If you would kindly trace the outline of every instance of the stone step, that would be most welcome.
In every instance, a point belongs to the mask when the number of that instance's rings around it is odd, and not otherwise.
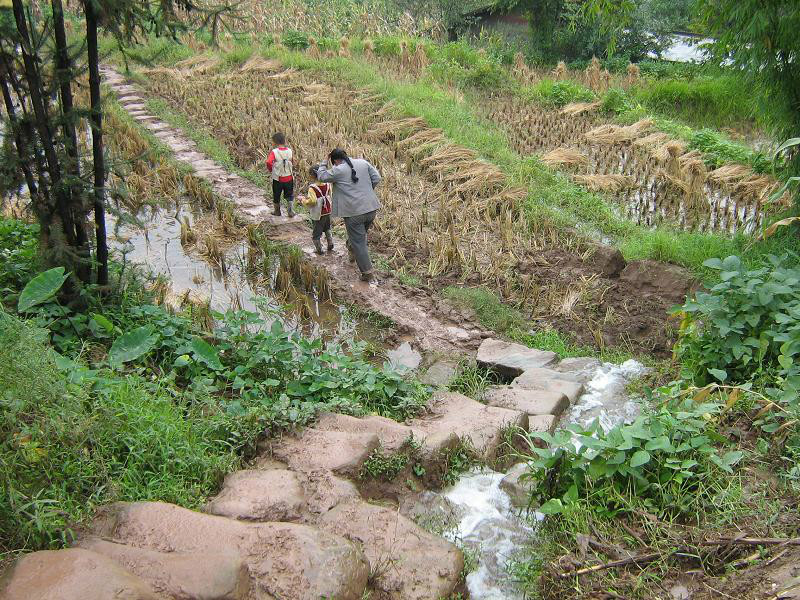
[[[424,530],[394,509],[370,504],[363,501],[354,501],[338,506],[321,517],[319,525],[325,531],[359,542],[372,567],[373,574],[372,583],[379,592],[379,597],[401,600],[426,600],[449,598],[460,581],[464,560],[462,553],[455,545]]]
[[[567,396],[571,404],[574,403],[584,391],[584,384],[578,381],[578,377],[575,373],[569,372],[561,372],[545,368],[534,368],[526,371],[512,381],[512,386],[530,390],[559,392]]]
[[[490,338],[483,340],[478,350],[477,363],[491,369],[503,376],[512,378],[520,375],[526,370],[539,367],[543,367],[553,364],[557,361],[557,356],[554,352],[537,350],[518,344],[495,339]]]
[[[376,435],[382,448],[388,452],[397,452],[413,434],[413,430],[409,427],[390,419],[379,416],[369,416],[361,418],[335,413],[325,413],[320,415],[313,428],[323,431],[336,432],[334,431],[359,434],[372,434]]]
[[[97,538],[88,538],[78,543],[79,547],[95,552],[110,559],[148,583],[155,592],[170,598],[187,598],[193,600],[246,600],[250,594],[250,577],[248,568],[239,556],[231,554],[187,554],[175,552],[164,553],[111,542]]]
[[[204,512],[233,519],[259,521],[299,521],[306,511],[306,503],[305,492],[299,476],[294,471],[277,470],[244,470],[232,473],[226,476],[221,492],[204,507]]]
[[[106,508],[96,520],[93,529],[94,535],[147,550],[196,554],[232,554],[239,557],[247,565],[251,577],[252,597],[256,599],[315,600],[322,598],[340,598],[344,600],[360,600],[367,584],[369,566],[362,552],[357,546],[341,537],[306,525],[290,523],[248,523],[201,513],[159,502],[138,502],[134,503],[117,503]]]
[[[558,391],[547,391],[508,386],[495,386],[487,389],[484,398],[488,405],[514,410],[521,411],[529,415],[547,415],[560,416],[570,403],[566,395]]]
[[[519,463],[510,469],[500,483],[500,488],[504,490],[510,498],[512,505],[518,508],[528,508],[530,504],[530,498],[533,487],[533,482],[524,477],[529,471],[527,463]]]
[[[489,406],[457,393],[447,392],[435,394],[430,404],[430,416],[413,420],[409,424],[415,435],[428,447],[445,447],[459,440],[469,441],[483,458],[488,461],[492,460],[496,457],[498,449],[503,441],[503,432],[510,426],[528,430],[528,415],[521,411]]]
[[[272,452],[275,458],[284,462],[292,469],[306,472],[318,470],[324,470],[347,476],[357,476],[364,462],[379,444],[379,437],[373,433],[354,433],[335,431],[323,431],[307,427],[300,436],[285,437],[272,445]]]
[[[4,600],[109,600],[113,599],[136,600],[162,600],[145,581],[124,569],[111,559],[86,549],[72,548],[63,550],[36,552],[22,556],[7,570],[0,582],[0,597]]]

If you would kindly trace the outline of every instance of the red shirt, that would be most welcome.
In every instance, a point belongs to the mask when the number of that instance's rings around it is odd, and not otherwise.
[[[324,198],[321,208],[321,216],[328,215],[332,212],[332,207],[329,196],[330,189],[330,185],[326,183],[316,183],[309,186],[317,199]]]
[[[276,159],[274,152],[275,151],[271,151],[266,163],[268,169],[271,173]],[[279,178],[280,182],[293,182],[293,175],[288,176],[283,176]],[[286,150],[289,148],[284,146],[279,146],[277,150]]]

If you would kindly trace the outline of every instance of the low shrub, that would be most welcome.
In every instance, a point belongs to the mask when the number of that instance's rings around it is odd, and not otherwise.
[[[797,404],[797,395],[800,390],[800,268],[785,266],[790,256],[770,256],[768,266],[748,270],[737,256],[730,256],[725,259],[709,259],[703,265],[719,273],[720,282],[706,292],[699,292],[679,309],[683,317],[676,352],[684,365],[685,377],[700,387],[714,382],[727,383],[745,383],[755,379],[767,379],[782,399]]]
[[[717,404],[697,404],[692,398],[670,401],[656,410],[643,414],[630,424],[619,425],[606,433],[597,421],[588,427],[571,425],[553,435],[546,433],[531,433],[530,471],[524,476],[532,481],[532,503],[540,505],[538,510],[546,514],[558,514],[571,504],[586,503],[600,515],[610,517],[643,507],[654,514],[672,517],[689,516],[714,509],[714,480],[721,472],[732,473],[733,467],[744,455],[736,449],[720,455],[713,442],[726,441],[714,431],[713,418],[721,409]],[[541,440],[549,444],[547,449],[537,448],[534,440]]]
[[[289,30],[284,32],[281,39],[284,46],[294,50],[306,50],[310,45],[310,39],[308,34],[304,32],[295,30]]]
[[[69,541],[72,526],[91,514],[97,505],[117,500],[161,500],[195,508],[217,488],[224,474],[237,466],[239,451],[259,433],[258,421],[229,416],[214,406],[205,395],[183,394],[130,373],[123,378],[108,370],[90,370],[61,358],[47,346],[47,332],[0,311],[0,476],[4,491],[0,499],[0,551],[57,547]]]
[[[0,281],[0,297],[18,291],[34,274],[38,266],[38,226],[13,219],[0,218]]]
[[[595,100],[596,96],[591,90],[571,81],[555,81],[547,79],[543,79],[535,85],[522,89],[521,93],[532,101],[541,103],[548,106],[561,107],[573,102],[590,102]]]

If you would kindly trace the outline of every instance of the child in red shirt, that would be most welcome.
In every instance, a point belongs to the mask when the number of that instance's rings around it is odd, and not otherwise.
[[[274,201],[274,216],[281,216],[281,195],[286,199],[288,208],[287,214],[289,218],[296,216],[293,209],[294,183],[293,173],[295,164],[293,152],[286,144],[286,139],[283,133],[279,132],[273,135],[272,140],[276,147],[271,151],[266,164],[272,175],[272,185]]]
[[[326,236],[328,253],[333,252],[334,246],[331,230],[332,192],[332,184],[317,182],[318,165],[310,168],[310,175],[315,182],[309,186],[308,199],[303,203],[308,206],[313,225],[312,238],[316,254],[323,255],[321,240],[322,233]]]

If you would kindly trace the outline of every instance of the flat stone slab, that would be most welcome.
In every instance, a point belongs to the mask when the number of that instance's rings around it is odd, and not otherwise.
[[[305,493],[297,473],[286,470],[242,470],[226,476],[221,492],[204,507],[204,512],[234,519],[260,521],[296,521],[300,519],[306,506]]]
[[[397,348],[387,352],[387,357],[390,364],[395,370],[402,371],[412,371],[418,368],[422,360],[422,356],[418,351],[414,350],[408,342],[404,342]]]
[[[525,389],[520,387],[498,386],[487,389],[484,397],[487,405],[524,412],[528,415],[548,415],[559,416],[570,404],[569,399],[562,392]]]
[[[506,492],[510,498],[513,505],[519,508],[527,508],[530,503],[530,496],[533,486],[532,482],[523,477],[528,471],[528,467],[527,463],[519,463],[510,469],[500,483],[500,488]]]
[[[305,525],[290,523],[248,523],[192,511],[173,505],[157,502],[117,503],[107,507],[94,523],[94,534],[136,547],[159,552],[173,552],[197,554],[232,554],[241,558],[249,569],[253,598],[279,598],[283,600],[316,600],[320,598],[341,598],[345,600],[360,600],[367,584],[369,566],[358,546],[339,536]]]
[[[400,449],[413,435],[412,428],[387,418],[375,415],[361,418],[335,413],[324,413],[319,416],[314,428],[323,431],[342,432],[360,434],[373,434],[378,437],[380,445],[385,451],[394,452]]]
[[[436,453],[463,440],[469,441],[485,459],[490,460],[494,458],[502,441],[502,433],[509,426],[517,427],[527,430],[528,422],[528,415],[522,411],[489,406],[457,393],[448,392],[435,394],[430,404],[431,416],[414,420],[409,423],[416,437],[420,439],[428,453]]]
[[[530,390],[558,392],[564,394],[568,399],[573,404],[584,391],[584,385],[574,380],[569,380],[574,376],[570,373],[561,373],[550,369],[540,368],[528,370],[518,377],[512,382],[512,386]]]
[[[111,559],[86,549],[71,548],[66,550],[36,552],[22,556],[7,570],[0,582],[0,597],[4,600],[104,600],[108,599],[131,600],[161,600],[145,581],[127,571]]]
[[[401,600],[430,600],[449,597],[459,583],[464,561],[461,551],[453,544],[424,530],[394,509],[373,505],[360,500],[340,505],[321,517],[319,526],[324,530],[360,543],[374,571],[373,585],[381,592],[380,597]]]
[[[174,552],[164,553],[111,542],[95,538],[80,541],[80,547],[100,554],[114,561],[149,584],[155,592],[171,598],[190,598],[194,600],[246,600],[250,593],[250,576],[247,566],[238,556],[230,554],[185,554]]]
[[[379,437],[373,433],[354,433],[335,431],[325,431],[308,428],[298,437],[285,437],[273,446],[274,457],[287,463],[291,469],[303,471],[325,470],[344,475],[356,475],[360,470],[361,466],[371,453],[379,444]]]
[[[554,352],[531,349],[518,344],[490,338],[483,340],[478,350],[477,361],[480,365],[490,368],[507,377],[516,377],[529,369],[551,365],[557,361],[557,356]]]
[[[537,432],[540,433],[554,433],[558,421],[558,417],[551,415],[529,415],[528,432],[533,433]]]
[[[585,384],[593,378],[596,371],[603,364],[600,360],[590,357],[579,357],[575,358],[568,358],[562,360],[551,369],[561,373],[570,375],[575,380]]]
[[[458,366],[455,362],[449,361],[437,361],[427,369],[420,379],[425,384],[433,386],[447,386],[452,379],[454,378],[458,371]]]
[[[313,517],[327,512],[339,504],[350,501],[362,498],[355,485],[347,479],[341,478],[328,471],[321,470],[301,474],[307,502],[307,510]]]

